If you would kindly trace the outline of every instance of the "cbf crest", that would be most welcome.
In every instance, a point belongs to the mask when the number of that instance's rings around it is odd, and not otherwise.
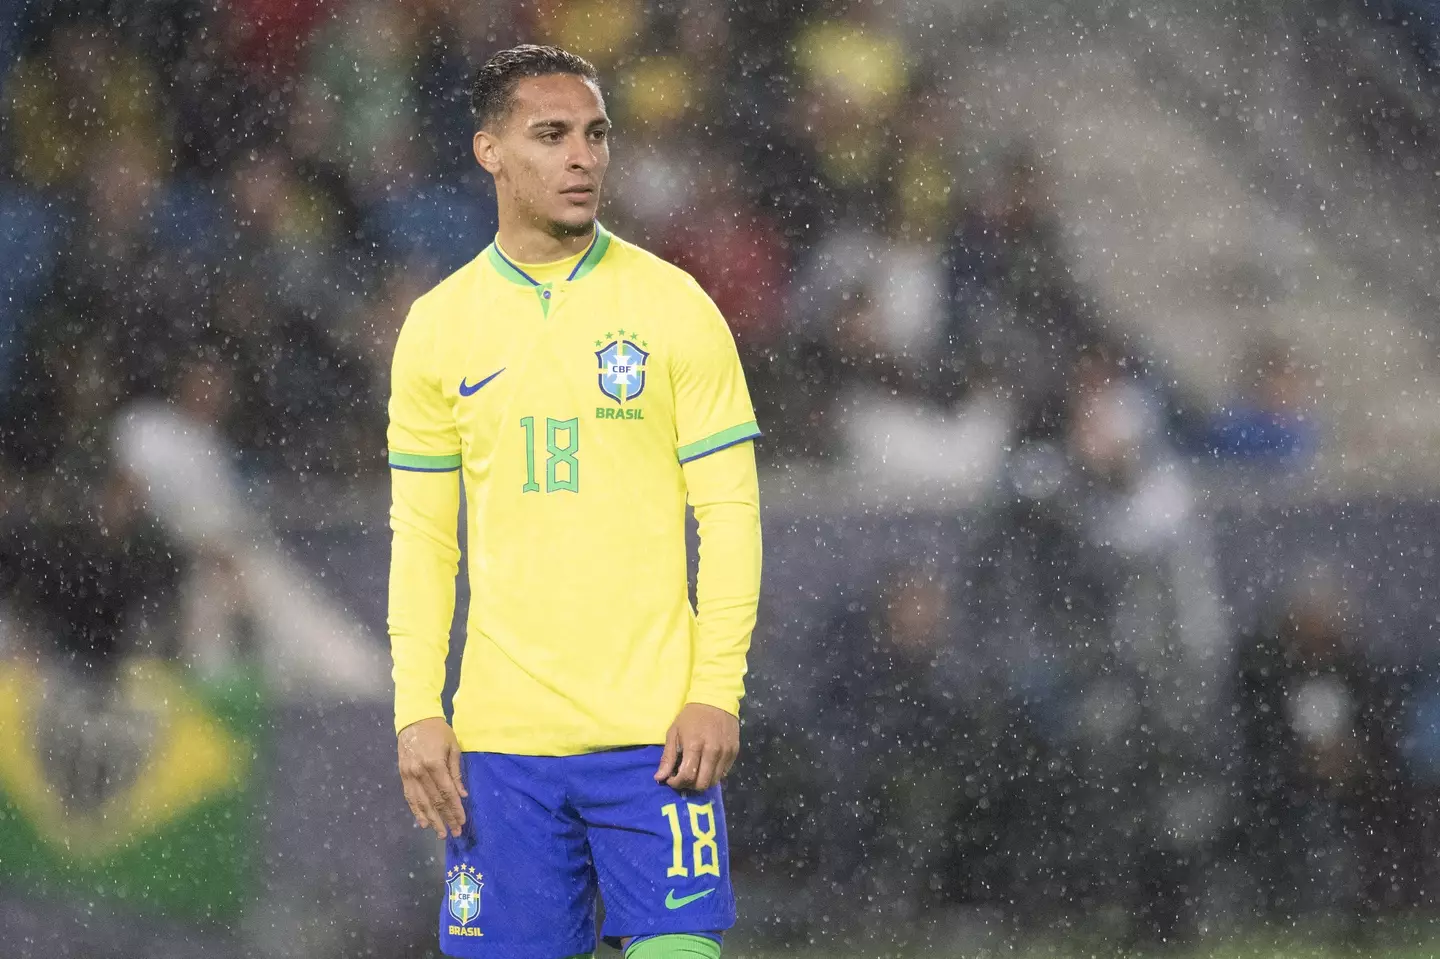
[[[450,916],[463,928],[468,927],[480,914],[483,877],[472,865],[462,863],[451,868],[446,874],[447,903]]]
[[[650,354],[643,348],[649,344],[633,331],[629,333],[622,329],[618,331],[618,337],[608,332],[595,345],[600,346],[608,340],[608,344],[596,352],[599,368],[598,384],[602,393],[622,405],[638,397],[644,390],[646,378],[645,366]]]

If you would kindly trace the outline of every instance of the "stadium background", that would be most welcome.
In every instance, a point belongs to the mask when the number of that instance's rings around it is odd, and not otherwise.
[[[0,2],[0,286],[0,953],[12,957],[430,955],[438,877],[432,839],[409,823],[395,777],[383,633],[387,548],[384,404],[390,348],[408,302],[494,235],[494,197],[468,156],[467,74],[492,51],[526,40],[557,42],[600,66],[617,131],[604,222],[693,272],[732,322],[760,414],[767,569],[740,762],[728,793],[744,916],[731,952],[975,955],[1433,955],[1440,768],[1437,560],[1436,165],[1440,9],[1426,0],[1184,4],[1153,2],[550,0],[238,0],[234,2]]]

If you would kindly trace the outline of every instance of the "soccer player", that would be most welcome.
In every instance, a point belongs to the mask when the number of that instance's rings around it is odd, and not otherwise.
[[[609,158],[609,122],[592,66],[564,50],[526,45],[497,54],[478,71],[471,92],[476,160],[495,179],[500,225],[495,243],[414,303],[396,343],[389,413],[393,545],[389,600],[399,764],[404,793],[416,821],[445,840],[446,866],[440,912],[440,944],[445,955],[489,959],[564,959],[593,952],[596,895],[605,901],[604,937],[635,959],[715,959],[735,915],[720,783],[739,751],[738,708],[761,579],[758,493],[752,441],[759,433],[731,333],[716,308],[689,275],[607,232],[595,219]],[[457,520],[463,476],[471,599],[452,729],[442,716],[441,698],[458,560]],[[688,596],[684,526],[687,498],[697,516],[701,547],[694,608]]]

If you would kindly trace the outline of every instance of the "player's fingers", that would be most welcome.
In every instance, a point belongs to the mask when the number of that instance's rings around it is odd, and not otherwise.
[[[417,789],[417,801],[421,807],[426,817],[426,828],[434,831],[437,837],[443,841],[447,836],[446,827],[440,812],[434,800],[426,790]]]
[[[436,763],[429,760],[421,769],[417,779],[417,789],[431,813],[430,826],[442,840],[448,833],[449,824],[446,820],[446,792],[441,785],[441,778],[431,774],[430,767]],[[444,777],[448,779],[448,773],[443,773]]]
[[[441,821],[439,831],[442,839],[447,829],[458,838],[464,821],[464,815],[455,784],[451,781],[448,766],[439,761],[427,765],[427,793]]]
[[[413,807],[417,810],[417,820],[423,828],[436,830],[438,835],[443,839],[443,826],[434,808],[433,804],[422,788],[417,785],[411,785],[411,790]]]
[[[446,810],[458,834],[459,830],[465,824],[466,815],[462,797],[464,793],[464,787],[458,775],[452,775],[451,771],[447,765],[440,779],[440,784],[447,798]]]
[[[678,750],[678,729],[672,724],[666,735],[666,740],[658,768],[654,776],[657,782],[667,781],[674,774]]]
[[[421,785],[417,773],[418,766],[414,766],[408,763],[402,763],[401,772],[402,788],[407,801],[416,817],[418,824],[425,828],[431,828],[431,817],[427,815],[428,805],[424,800],[424,791]]]
[[[718,781],[718,769],[721,758],[720,750],[711,746],[704,751],[696,777],[695,790],[702,792],[708,789]]]
[[[679,767],[676,773],[667,781],[667,785],[677,789],[693,789],[699,769],[705,750],[703,744],[697,744],[692,746],[682,747]]]
[[[406,802],[414,818],[417,825],[423,828],[428,828],[428,824],[419,805],[412,794],[412,790],[408,783],[402,780],[402,788]]]
[[[728,775],[738,757],[738,746],[728,746],[723,749],[717,772],[717,781],[723,781]]]
[[[449,760],[450,774],[460,797],[468,797],[468,792],[464,784],[462,774],[461,752],[457,745],[451,748]],[[463,804],[461,810],[463,824]]]

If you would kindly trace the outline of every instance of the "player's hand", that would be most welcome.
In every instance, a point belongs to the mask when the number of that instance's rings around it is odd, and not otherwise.
[[[682,709],[667,733],[665,747],[654,779],[676,789],[703,791],[720,782],[729,771],[739,753],[739,721],[737,717],[717,707],[689,702]]]
[[[436,717],[418,721],[402,729],[398,737],[399,768],[405,797],[418,826],[435,830],[437,836],[444,841],[447,829],[458,838],[466,819],[460,797],[468,797],[461,775],[461,750],[453,730],[443,718]]]

